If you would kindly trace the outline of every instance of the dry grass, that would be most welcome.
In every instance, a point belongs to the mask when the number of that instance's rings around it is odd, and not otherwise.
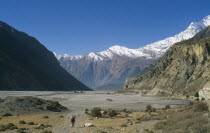
[[[40,131],[36,129],[33,128],[37,127],[37,124],[52,125],[52,127],[49,127],[47,129],[51,130],[51,128],[58,123],[59,120],[61,122],[65,119],[58,116],[62,115],[59,113],[60,114],[55,113],[51,113],[53,114],[31,114],[29,115],[17,116],[3,117],[0,121],[0,125],[7,125],[9,123],[14,123],[14,125],[15,125],[19,128],[25,128],[30,129],[31,132],[36,133],[40,133]],[[32,123],[32,122],[35,124],[22,124],[18,122],[20,121],[25,121],[27,123]],[[44,119],[43,116],[45,116],[48,115],[49,117],[48,119]]]
[[[172,114],[169,118],[164,121],[159,122],[155,125],[155,129],[158,130],[162,130],[163,132],[164,133],[178,133],[176,132],[185,133],[191,133],[193,130],[193,133],[209,133],[210,129],[210,127],[209,129],[210,124],[207,117],[203,116],[203,113],[198,112],[194,112],[193,111],[189,112],[177,112]]]
[[[165,119],[160,119],[163,121],[158,122],[155,126],[155,130],[160,130],[164,133],[205,133],[209,133],[210,131],[210,123],[208,120],[208,107],[206,103],[202,102],[195,102],[195,103],[188,105],[190,106],[183,107],[178,110],[177,109],[174,113],[174,109],[171,109],[171,111],[166,111],[168,112],[158,116],[163,118],[166,117]]]
[[[207,111],[208,111],[208,105],[204,102],[198,102],[193,105],[193,110],[198,112]]]

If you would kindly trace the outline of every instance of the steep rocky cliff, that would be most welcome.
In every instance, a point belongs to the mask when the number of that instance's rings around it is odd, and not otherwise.
[[[155,68],[152,69],[148,72],[143,75],[126,82],[124,86],[125,90],[148,90],[144,92],[148,94],[163,95],[172,95],[177,94],[192,95],[202,89],[207,82],[210,81],[210,27],[206,28],[197,34],[191,39],[174,44],[171,48],[161,59]]]

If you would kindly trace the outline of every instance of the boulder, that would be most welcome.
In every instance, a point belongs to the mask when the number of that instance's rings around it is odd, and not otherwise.
[[[204,100],[202,99],[206,100],[210,100],[210,82],[208,82],[204,85],[203,89],[198,92],[199,94],[199,100]]]
[[[4,117],[13,116],[13,115],[9,113],[6,113],[1,116]]]
[[[94,125],[91,123],[85,123],[84,127],[92,127]]]

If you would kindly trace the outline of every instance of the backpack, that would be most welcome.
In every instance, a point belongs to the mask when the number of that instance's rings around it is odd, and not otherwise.
[[[75,122],[75,118],[73,116],[71,119],[71,122]]]

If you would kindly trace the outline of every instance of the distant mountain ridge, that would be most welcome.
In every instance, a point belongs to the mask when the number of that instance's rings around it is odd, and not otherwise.
[[[172,37],[167,38],[145,46],[137,49],[130,49],[123,46],[115,45],[111,47],[104,51],[100,52],[92,52],[88,54],[75,56],[70,55],[66,54],[62,55],[55,54],[58,60],[63,57],[63,58],[67,58],[70,60],[78,60],[82,58],[87,57],[92,60],[96,61],[105,59],[106,58],[112,58],[114,54],[121,56],[125,56],[133,58],[141,57],[152,58],[156,58],[160,57],[169,49],[171,45],[177,42],[191,38],[197,33],[202,30],[206,27],[210,25],[210,15],[209,15],[205,17],[199,22],[192,22],[185,31],[183,31],[176,35]]]
[[[4,22],[0,21],[0,90],[4,90],[11,91],[9,90],[22,91],[27,91],[31,90],[36,91],[59,91],[82,90],[91,90],[68,73],[62,68],[57,60],[54,56],[53,53],[48,50],[38,41],[33,37],[30,36],[23,32],[18,31]]]
[[[146,68],[156,60],[164,55],[169,49],[173,44],[193,37],[197,33],[203,29],[210,24],[210,15],[204,18],[199,22],[192,22],[187,29],[172,37],[167,38],[145,46],[137,49],[130,49],[123,46],[116,45],[111,47],[104,51],[100,52],[92,52],[88,54],[75,56],[69,55],[68,54],[60,55],[54,53],[56,57],[60,63],[63,68],[73,75],[82,82],[87,85],[94,88],[99,88],[102,86],[106,86],[110,84],[115,84],[119,85],[123,83],[127,77],[135,73],[139,73]],[[119,60],[123,61],[123,63],[115,63],[120,61]],[[129,74],[124,74],[126,72]]]

